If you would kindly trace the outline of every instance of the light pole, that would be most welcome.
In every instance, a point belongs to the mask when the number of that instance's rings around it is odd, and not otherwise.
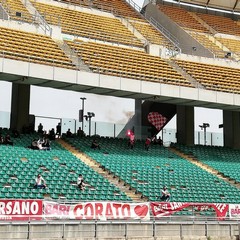
[[[209,123],[204,123],[201,125],[198,126],[201,128],[201,131],[203,128],[204,132],[204,144],[205,146],[207,142],[206,139],[206,128],[211,126],[210,125]]]
[[[87,112],[87,113],[88,114],[83,116],[87,119],[85,120],[89,120],[89,136],[91,136],[91,118],[94,117],[95,117],[95,113],[91,112]]]
[[[87,99],[84,97],[79,98],[82,100],[82,131],[84,131],[84,101]]]

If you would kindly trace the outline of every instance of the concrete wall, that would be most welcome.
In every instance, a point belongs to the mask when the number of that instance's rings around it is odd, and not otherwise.
[[[113,239],[124,240],[122,239],[135,240],[168,240],[172,239],[176,240],[181,239],[187,240],[194,239],[219,239],[223,240],[232,239],[239,239],[239,223],[234,222],[222,223],[211,222],[207,223],[201,222],[197,223],[189,222],[170,223],[166,222],[123,222],[125,221],[117,222],[96,222],[92,221],[72,222],[64,222],[66,221],[58,222],[51,221],[48,223],[43,222],[35,223],[33,222],[29,224],[27,223],[1,223],[0,228],[0,239],[25,239],[36,240],[34,239],[43,240],[56,240],[60,239],[71,240],[91,240],[95,239],[100,240],[108,240]]]

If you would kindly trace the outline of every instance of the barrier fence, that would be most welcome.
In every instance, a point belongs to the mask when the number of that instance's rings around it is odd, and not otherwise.
[[[177,217],[189,219],[192,221],[192,219],[205,219],[221,221],[226,220],[240,221],[240,204],[208,203],[169,202],[146,202],[142,203],[124,202],[101,201],[77,202],[73,203],[65,202],[59,202],[43,200],[23,199],[2,199],[0,202],[0,220],[23,221],[59,220],[95,220],[99,221],[118,220],[138,220],[143,221],[167,219],[171,219],[174,214],[174,220]]]

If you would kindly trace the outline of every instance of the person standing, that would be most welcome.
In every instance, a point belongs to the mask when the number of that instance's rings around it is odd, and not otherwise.
[[[38,131],[37,131],[39,134],[43,134],[43,126],[41,122],[38,126]]]
[[[56,127],[56,134],[59,139],[61,136],[61,123],[60,121]]]
[[[131,149],[133,149],[135,141],[135,136],[133,132],[131,132],[129,136],[128,148],[129,147]]]
[[[145,148],[148,152],[151,142],[151,138],[148,136],[145,141]]]

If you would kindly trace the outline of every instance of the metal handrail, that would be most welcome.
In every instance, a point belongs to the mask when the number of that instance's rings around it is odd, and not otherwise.
[[[6,58],[8,59],[24,61],[24,59],[29,60],[26,62],[30,62],[35,63],[30,59],[34,60],[45,61],[47,64],[48,62],[53,64],[55,63],[59,63],[63,65],[64,67],[64,64],[68,64],[68,62],[67,62],[52,58],[44,58],[37,56],[32,55],[28,55],[20,53],[13,52],[11,51],[1,50],[0,53],[0,57]],[[15,56],[16,58],[15,58],[10,58],[6,56]],[[22,57],[22,59],[17,59],[17,58],[18,57]],[[69,66],[71,66],[70,62],[69,61]],[[74,67],[73,63],[72,66]],[[46,65],[45,63],[44,65]]]
[[[152,17],[150,17],[150,20],[147,19],[145,15],[145,11],[140,7],[132,0],[125,0],[125,2],[126,2],[138,12],[145,20],[157,30],[161,32],[176,48],[177,50],[177,52],[181,52],[181,50],[179,46],[179,42],[177,38],[174,36],[165,28],[158,22]]]

